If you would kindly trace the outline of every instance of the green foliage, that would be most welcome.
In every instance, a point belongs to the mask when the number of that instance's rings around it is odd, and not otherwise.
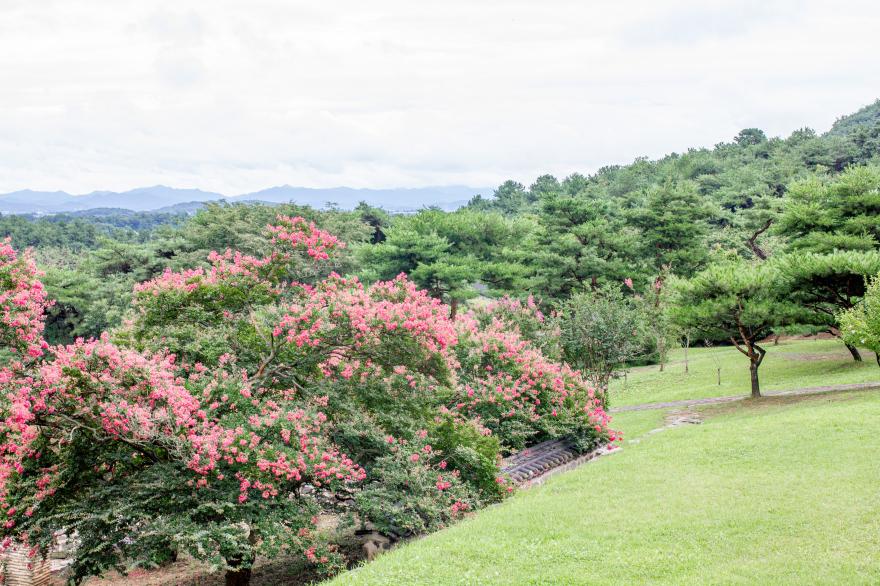
[[[866,347],[877,355],[878,364],[880,364],[880,276],[876,276],[868,282],[867,289],[861,302],[853,307],[842,312],[838,317],[840,324],[841,335],[845,342],[852,346]]]
[[[592,196],[590,191],[573,193],[562,191],[546,193],[540,201],[537,228],[521,248],[521,258],[529,273],[528,288],[534,293],[552,299],[564,299],[574,292],[604,282],[622,283],[624,278],[637,275],[645,267],[638,250],[638,231],[633,227],[628,226],[620,208],[613,203]]]
[[[692,329],[697,336],[712,340],[752,339],[759,340],[770,334],[774,327],[784,324],[790,309],[781,297],[784,287],[782,274],[772,265],[764,263],[759,264],[741,261],[712,265],[690,279],[676,279],[675,284],[675,299],[671,315],[678,325]]]
[[[760,395],[758,370],[766,351],[757,343],[768,336],[776,327],[784,325],[794,319],[794,308],[786,298],[784,277],[773,264],[739,261],[713,265],[688,280],[680,280],[676,282],[675,300],[671,315],[674,321],[679,327],[688,329],[698,336],[713,340],[729,340],[741,352],[749,358],[752,375],[752,395]]]
[[[417,444],[406,450],[398,449],[376,461],[369,474],[365,488],[359,491],[355,497],[360,511],[383,533],[410,536],[422,534],[440,529],[469,510],[478,508],[483,505],[476,491],[461,480],[456,472],[443,470],[438,474],[437,468],[426,462],[442,462],[441,455],[422,449]],[[429,444],[420,444],[431,449]]]
[[[642,311],[633,297],[622,293],[617,288],[606,288],[601,290],[576,294],[556,307],[556,314],[554,322],[559,329],[563,355],[567,362],[584,371],[603,392],[607,392],[608,384],[615,371],[638,356],[644,349],[642,331],[645,326]]]
[[[477,286],[505,290],[513,289],[522,272],[521,268],[508,258],[510,249],[518,244],[528,229],[528,223],[522,220],[510,220],[497,213],[483,213],[469,210],[447,213],[437,210],[425,210],[411,216],[398,216],[384,232],[384,240],[377,244],[357,247],[358,258],[368,278],[391,279],[403,272],[435,297],[446,300],[454,304],[477,295]]]
[[[848,309],[856,305],[865,293],[865,282],[867,278],[880,273],[880,251],[859,251],[838,250],[825,254],[797,252],[778,257],[772,261],[785,279],[789,300],[800,307],[798,323],[835,331],[837,325],[836,316],[839,311]]]
[[[632,212],[632,224],[640,229],[639,243],[643,257],[653,260],[652,266],[670,269],[681,275],[688,276],[704,266],[708,256],[704,241],[707,230],[705,221],[712,215],[692,182],[673,183],[669,182],[651,189],[648,193],[643,207]]]
[[[462,477],[470,480],[487,499],[501,494],[502,488],[497,481],[501,446],[498,437],[486,435],[471,422],[460,421],[446,414],[433,428],[430,435],[433,439],[435,448],[439,450],[451,469],[460,471]]]
[[[778,226],[777,231],[788,239],[790,249],[796,251],[827,253],[836,250],[875,250],[880,248],[880,222],[876,221],[880,213],[880,167],[852,167],[834,179],[815,177],[794,183],[790,188]]]
[[[836,120],[828,134],[845,137],[850,135],[863,129],[874,129],[880,121],[880,98],[873,103],[862,108],[856,112],[839,118]]]

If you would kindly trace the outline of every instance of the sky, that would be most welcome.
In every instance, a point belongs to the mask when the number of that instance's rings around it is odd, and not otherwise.
[[[741,128],[756,126],[781,137],[805,125],[825,132],[836,118],[880,98],[880,3],[872,1],[727,1],[447,0],[441,1],[257,0],[0,0],[0,193],[24,188],[82,193],[159,184],[237,194],[283,184],[313,187],[412,187],[436,185],[494,186],[509,178],[528,184],[541,174],[566,175],[730,140]]]

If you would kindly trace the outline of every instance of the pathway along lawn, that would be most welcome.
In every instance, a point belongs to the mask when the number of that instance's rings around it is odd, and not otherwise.
[[[735,395],[748,395],[750,391],[748,359],[732,347],[696,347],[689,350],[689,373],[684,373],[683,350],[676,350],[670,353],[670,362],[662,373],[657,366],[637,367],[628,373],[626,381],[619,379],[612,382],[611,389],[611,403],[613,407],[655,402]],[[813,340],[782,341],[776,347],[771,343],[766,345],[767,355],[759,370],[762,390],[788,390],[806,387],[880,381],[880,370],[872,353],[866,350],[862,351],[864,362],[854,362],[849,353],[838,340]],[[717,384],[717,368],[721,368],[721,386]]]
[[[333,585],[438,584],[699,584],[711,583],[776,584],[874,584],[880,574],[880,466],[876,457],[880,450],[880,393],[868,391],[816,396],[776,398],[702,408],[705,423],[678,427],[642,437],[640,443],[625,443],[624,449],[520,494],[446,530],[400,547],[355,571],[339,576]],[[653,411],[621,417],[625,432],[646,431],[662,414]]]

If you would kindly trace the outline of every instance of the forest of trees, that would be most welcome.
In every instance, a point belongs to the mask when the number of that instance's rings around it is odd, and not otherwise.
[[[392,215],[364,203],[353,211],[313,209],[294,205],[210,205],[193,216],[113,211],[88,216],[0,217],[0,234],[11,236],[15,248],[34,247],[51,296],[55,299],[47,327],[53,342],[93,336],[119,324],[130,301],[132,286],[171,268],[204,264],[207,253],[229,248],[251,253],[262,229],[278,214],[308,217],[349,244],[340,271],[370,280],[392,278],[402,272],[456,311],[460,304],[478,296],[534,297],[546,309],[581,292],[623,287],[628,278],[634,294],[647,294],[657,283],[688,279],[713,265],[775,261],[779,274],[775,282],[799,308],[798,315],[770,328],[773,332],[792,325],[839,334],[836,313],[852,308],[864,292],[864,278],[877,273],[877,186],[880,181],[880,101],[838,121],[825,135],[804,127],[785,138],[768,138],[761,129],[749,128],[710,149],[694,149],[654,161],[639,159],[629,165],[606,167],[591,175],[540,176],[528,187],[510,180],[497,187],[493,198],[476,197],[455,213],[430,208],[413,215]],[[728,334],[701,328],[693,334],[728,343]]]

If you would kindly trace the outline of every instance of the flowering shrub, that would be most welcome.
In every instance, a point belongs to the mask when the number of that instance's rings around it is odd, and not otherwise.
[[[365,288],[356,278],[348,279],[333,275],[315,286],[298,288],[272,333],[275,338],[286,344],[291,354],[313,354],[315,348],[330,348],[319,367],[323,375],[330,378],[338,377],[363,381],[370,376],[409,376],[410,386],[415,387],[414,370],[432,376],[439,381],[447,381],[452,366],[449,348],[456,340],[455,330],[448,316],[448,309],[402,276],[388,282],[379,282]]]
[[[553,360],[559,360],[561,349],[559,345],[559,329],[540,309],[531,294],[523,301],[509,297],[505,297],[474,307],[471,311],[471,317],[477,321],[481,329],[491,325],[497,320],[502,323],[505,329],[517,331],[522,338],[541,350],[544,355]]]
[[[54,360],[31,372],[4,369],[0,382],[6,394],[0,429],[0,506],[6,513],[6,535],[27,535],[35,545],[48,546],[55,531],[78,529],[81,535],[101,534],[107,527],[95,528],[93,495],[106,495],[111,488],[142,497],[138,506],[114,510],[114,526],[122,538],[139,543],[140,536],[172,531],[178,547],[202,558],[230,561],[301,544],[300,529],[310,529],[315,510],[306,502],[291,503],[288,495],[303,483],[332,486],[362,481],[366,472],[332,445],[323,429],[328,418],[314,401],[297,401],[294,393],[255,388],[230,365],[213,377],[197,364],[185,379],[174,376],[173,359],[168,356],[148,356],[110,344],[106,338],[53,349]],[[229,533],[240,533],[242,521],[261,541],[233,554],[224,553]],[[86,575],[90,569],[79,564],[74,571]],[[203,531],[203,523],[209,521],[216,531]],[[154,475],[162,470],[160,486]]]
[[[42,356],[47,345],[42,337],[44,326],[44,312],[49,306],[43,286],[39,279],[39,274],[32,260],[26,256],[20,257],[11,246],[10,239],[0,240],[0,354],[4,347],[11,350],[20,356],[35,358]]]
[[[558,305],[554,321],[559,329],[563,356],[568,363],[582,369],[594,384],[604,403],[608,403],[607,391],[609,382],[617,370],[643,353],[645,349],[644,334],[647,319],[661,319],[652,315],[656,310],[645,312],[634,297],[623,294],[617,287],[606,287],[594,291],[578,293]]]
[[[433,530],[509,492],[499,473],[500,456],[551,437],[568,437],[584,449],[615,438],[597,398],[579,373],[548,358],[537,345],[547,338],[535,303],[506,301],[453,320],[448,308],[402,276],[370,285],[333,273],[317,279],[343,244],[300,218],[281,218],[267,229],[268,253],[260,258],[231,251],[209,255],[210,267],[165,273],[136,287],[132,312],[121,330],[67,346],[47,347],[40,336],[45,299],[32,264],[4,245],[0,267],[1,335],[23,356],[0,370],[0,505],[6,517],[0,534],[46,552],[55,531],[77,532],[83,544],[72,567],[75,580],[125,563],[146,566],[163,563],[182,550],[244,579],[255,557],[290,550],[330,570],[342,560],[317,526],[317,514],[340,512],[353,494],[357,513],[381,529],[405,536]]]
[[[427,442],[427,432],[423,431],[410,442],[404,440],[394,444],[390,454],[379,458],[371,470],[371,482],[356,496],[360,510],[371,519],[380,531],[401,536],[411,536],[439,529],[470,511],[483,506],[479,493],[461,479],[461,471],[450,468],[442,453]]]
[[[608,426],[610,419],[593,387],[576,371],[566,365],[549,360],[517,331],[506,328],[504,322],[497,318],[482,329],[471,315],[458,319],[459,341],[457,352],[461,365],[460,384],[454,409],[465,415],[478,417],[480,422],[500,438],[502,446],[508,451],[520,449],[546,439],[568,437],[586,449],[605,441],[613,441],[617,436]]]

